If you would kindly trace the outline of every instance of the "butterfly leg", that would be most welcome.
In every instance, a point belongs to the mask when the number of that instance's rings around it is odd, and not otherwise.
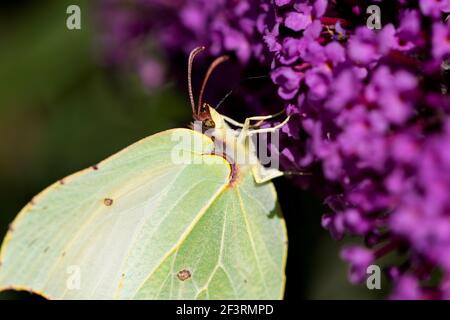
[[[257,127],[258,127],[266,120],[274,118],[284,113],[286,111],[284,110],[281,111],[271,115],[263,116],[256,116],[248,118],[250,122],[251,121],[258,121],[257,123],[250,126],[249,126],[250,128]]]
[[[252,127],[256,127],[261,125],[263,121],[276,117],[284,112],[284,110],[282,111],[272,115],[262,116],[257,116],[246,118],[241,131],[238,137],[239,141],[243,142],[247,136],[248,136],[253,132],[261,130],[267,130],[265,129],[259,129],[251,131],[248,130]],[[280,125],[280,127],[285,124],[288,120],[287,118],[284,122],[279,125],[275,127],[273,127],[275,131]],[[252,126],[250,124],[251,121],[259,121],[258,123]],[[274,132],[271,130],[269,131],[262,131],[265,132]],[[271,128],[266,128],[269,129],[273,129]]]
[[[290,176],[294,175],[303,176],[311,176],[312,174],[311,172],[293,171],[281,171],[277,169],[273,168],[267,168],[263,166],[258,166],[254,168],[253,173],[255,180],[256,183],[261,184],[259,183],[264,183],[278,177],[283,176]]]
[[[283,171],[283,174],[287,176],[297,175],[300,176],[312,176],[312,173],[311,172],[299,171]]]
[[[290,119],[290,116],[287,116],[285,120],[279,124],[273,127],[260,129],[256,129],[248,132],[248,135],[256,134],[261,133],[268,133],[273,132],[279,129],[285,125]]]
[[[257,127],[261,125],[264,120],[266,120],[277,117],[286,111],[283,110],[279,112],[271,115],[263,116],[254,116],[250,117],[245,120],[249,124],[248,127]],[[222,115],[222,116],[225,120],[231,124],[241,128],[245,126],[245,122],[241,123],[226,116]],[[250,124],[251,121],[257,121],[259,122],[251,126]]]
[[[226,116],[222,115],[223,119],[230,123],[231,124],[237,127],[241,127],[241,129],[244,125],[244,124],[234,120],[235,119],[230,118]]]
[[[253,172],[254,179],[257,184],[261,184],[269,181],[273,179],[284,175],[285,174],[281,171],[275,168],[267,168],[261,165],[257,165],[259,166],[254,167]]]

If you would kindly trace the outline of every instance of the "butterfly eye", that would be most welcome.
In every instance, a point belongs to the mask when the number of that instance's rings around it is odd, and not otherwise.
[[[207,128],[214,128],[215,126],[215,124],[213,120],[212,119],[208,119],[204,121],[204,126]]]

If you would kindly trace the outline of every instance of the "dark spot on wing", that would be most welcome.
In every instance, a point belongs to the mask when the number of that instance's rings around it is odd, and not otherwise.
[[[244,279],[244,283],[247,283],[247,281],[248,280]]]
[[[177,274],[178,279],[182,281],[184,281],[190,278],[191,278],[191,272],[188,270],[184,269],[180,271]]]
[[[13,224],[11,222],[8,226],[8,231],[13,232],[14,230]]]
[[[93,165],[92,168],[94,170],[98,170],[98,165]]]
[[[66,254],[65,250],[64,253],[63,251],[61,255],[63,258]]]
[[[111,206],[113,203],[113,199],[109,198],[105,198],[104,201],[103,200],[105,206]]]
[[[59,180],[59,184],[62,185],[66,184],[65,183],[64,179],[60,179],[62,180]]]
[[[47,247],[44,249],[44,253],[46,253],[49,249],[49,247]]]

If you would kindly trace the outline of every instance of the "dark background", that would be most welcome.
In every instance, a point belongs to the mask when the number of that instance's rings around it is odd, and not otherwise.
[[[96,163],[126,146],[144,137],[166,129],[186,126],[191,119],[186,89],[177,87],[173,81],[151,91],[144,90],[135,76],[129,73],[117,74],[102,65],[93,27],[93,1],[38,0],[16,1],[0,1],[0,237],[3,238],[9,224],[22,207],[38,192],[60,178]],[[327,232],[320,227],[320,218],[324,210],[321,203],[313,195],[300,191],[283,177],[275,182],[288,227],[289,239],[286,298],[293,300],[300,298],[313,299],[369,299],[383,297],[382,291],[371,291],[362,286],[354,286],[348,283],[346,276],[346,266],[339,258],[339,248],[342,244],[331,239]],[[82,11],[82,30],[69,31],[66,27],[66,7],[71,4],[78,4]],[[10,292],[0,293],[0,299],[17,298],[34,298],[26,293]]]

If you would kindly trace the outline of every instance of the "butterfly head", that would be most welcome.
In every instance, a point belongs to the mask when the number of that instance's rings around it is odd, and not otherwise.
[[[211,129],[215,128],[215,122],[212,115],[210,110],[214,110],[213,109],[208,103],[203,103],[198,112],[193,115],[194,119],[197,121],[201,121],[202,123],[202,127],[207,130],[207,129]]]
[[[192,81],[191,77],[192,73],[192,67],[193,61],[196,55],[201,52],[206,48],[204,47],[197,47],[191,51],[189,56],[188,67],[188,81],[189,93],[193,116],[194,120],[201,121],[203,130],[212,129],[217,126],[218,114],[217,112],[213,112],[214,108],[209,104],[203,101],[203,96],[206,85],[212,73],[217,66],[228,59],[228,56],[221,56],[215,59],[211,64],[207,71],[202,84],[200,91],[197,106],[195,103],[192,87]]]

